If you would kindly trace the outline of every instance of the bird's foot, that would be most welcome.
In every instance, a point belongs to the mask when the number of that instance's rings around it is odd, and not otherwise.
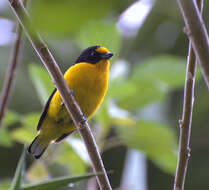
[[[60,105],[63,106],[64,106],[64,102],[62,101]]]
[[[74,96],[74,91],[70,89],[69,89],[68,93],[73,96]],[[62,101],[60,105],[63,106],[64,106],[64,102]]]
[[[68,93],[73,96],[75,96],[75,94],[73,90],[71,89],[69,89]]]
[[[86,123],[87,122],[87,118],[84,113],[82,119],[80,122],[82,125]]]

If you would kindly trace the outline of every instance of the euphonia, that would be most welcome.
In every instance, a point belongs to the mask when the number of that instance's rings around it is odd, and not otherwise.
[[[102,46],[93,46],[84,50],[75,62],[75,64],[68,69],[64,74],[64,78],[68,86],[72,91],[74,96],[86,118],[90,119],[102,102],[106,93],[108,86],[109,66],[110,64],[109,59],[114,55],[109,50]],[[48,146],[52,143],[58,143],[74,132],[77,129],[74,125],[72,120],[67,111],[60,95],[57,89],[54,89],[45,106],[37,126],[37,135],[28,148],[28,152],[33,155],[36,159],[40,158]]]

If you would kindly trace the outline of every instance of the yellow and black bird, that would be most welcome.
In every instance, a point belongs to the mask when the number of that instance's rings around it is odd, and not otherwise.
[[[114,55],[110,51],[104,47],[100,46],[93,46],[84,50],[75,62],[75,64],[68,69],[65,73],[64,78],[68,86],[73,92],[76,100],[80,106],[81,110],[88,119],[92,116],[102,102],[107,90],[108,86],[109,65],[110,65],[109,59]],[[37,135],[31,144],[28,148],[28,152],[33,155],[36,159],[40,158],[48,146],[53,142],[58,143],[71,134],[76,130],[72,120],[69,115],[63,103],[59,92],[55,89],[52,93],[47,102],[44,108],[41,116],[37,126]]]

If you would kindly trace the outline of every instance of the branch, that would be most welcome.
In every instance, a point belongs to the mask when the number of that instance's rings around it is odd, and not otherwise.
[[[14,80],[18,63],[19,57],[20,47],[22,35],[22,28],[18,22],[17,24],[17,34],[13,48],[13,50],[11,54],[11,58],[5,78],[1,94],[0,101],[0,126],[1,128],[1,123],[4,116],[10,95],[14,84]],[[24,5],[26,4],[26,0],[23,1]]]
[[[195,54],[198,59],[198,62],[200,66],[204,79],[209,90],[209,62],[208,64],[209,56],[209,40],[206,28],[203,21],[202,17],[199,11],[196,3],[195,0],[177,0],[178,3],[183,17],[185,22],[187,33],[188,36],[191,41]]]
[[[54,58],[49,50],[47,46],[40,37],[38,33],[34,30],[28,14],[19,0],[8,0],[10,4],[12,9],[19,21],[27,35],[27,36],[31,43],[37,54],[48,71],[51,77],[53,82],[58,90],[64,102],[66,108],[82,138],[85,144],[87,149],[95,172],[103,172],[104,175],[97,176],[97,180],[101,190],[110,190],[112,189],[109,182],[105,169],[94,138],[91,132],[88,124],[80,108],[74,98],[68,87],[58,66]]]
[[[174,185],[174,190],[182,190],[184,189],[184,185],[188,162],[190,155],[190,146],[189,148],[190,142],[190,136],[192,119],[192,115],[194,96],[194,84],[195,80],[196,60],[194,49],[193,51],[191,40],[189,43],[188,57],[187,60],[187,66],[185,83],[184,94],[184,99],[183,112],[182,119],[180,122],[180,133],[179,148],[178,161],[175,178]],[[197,0],[200,11],[202,11],[202,0]]]

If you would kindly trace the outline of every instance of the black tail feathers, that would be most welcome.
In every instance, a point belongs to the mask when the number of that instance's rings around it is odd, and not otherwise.
[[[43,154],[45,151],[47,147],[48,146],[44,147],[38,143],[38,137],[36,137],[30,145],[27,150],[29,151],[27,152],[33,155],[35,159],[39,159]]]

